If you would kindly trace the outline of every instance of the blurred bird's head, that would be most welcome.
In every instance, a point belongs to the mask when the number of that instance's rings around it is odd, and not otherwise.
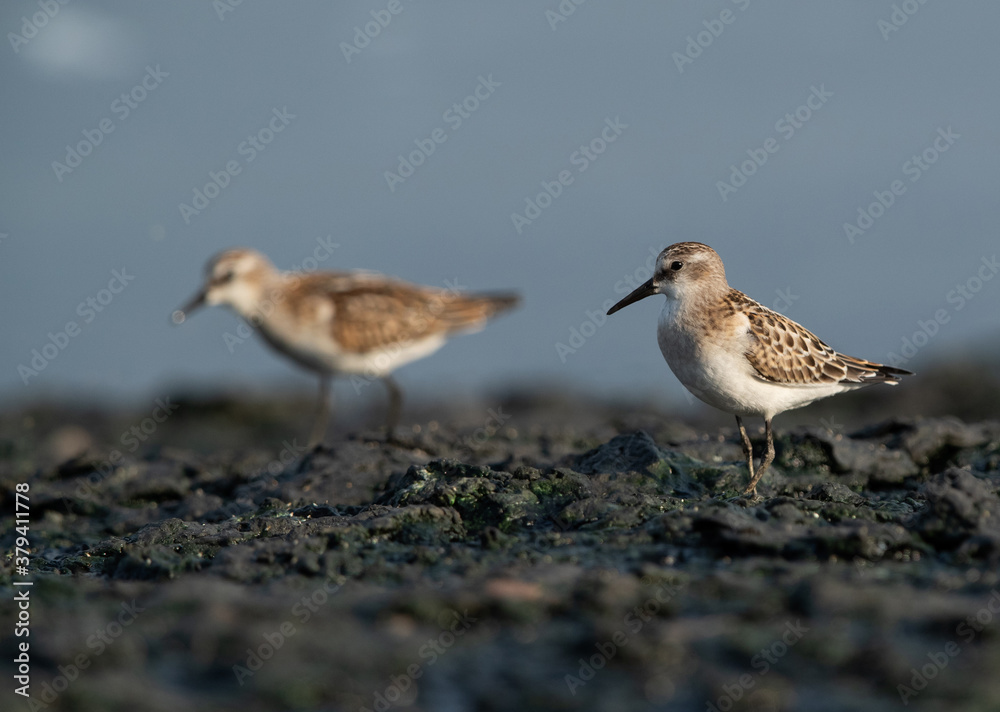
[[[262,291],[269,277],[274,274],[274,267],[264,255],[251,249],[232,249],[219,254],[210,260],[206,267],[206,278],[202,289],[182,308],[173,313],[173,321],[178,324],[182,323],[191,312],[203,305],[227,305],[243,316],[254,313],[260,300]]]

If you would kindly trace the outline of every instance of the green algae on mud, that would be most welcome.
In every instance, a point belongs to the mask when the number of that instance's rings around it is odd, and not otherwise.
[[[746,674],[754,683],[739,704],[776,709],[883,709],[900,703],[898,689],[949,640],[961,645],[961,653],[908,704],[917,709],[991,709],[1000,702],[1000,684],[991,673],[1000,661],[1000,619],[977,623],[1000,583],[1000,424],[944,418],[891,420],[845,436],[822,428],[791,428],[778,437],[776,465],[760,485],[761,500],[732,499],[746,478],[735,433],[713,441],[672,422],[619,432],[607,422],[632,418],[628,413],[586,423],[533,414],[530,403],[503,408],[521,415],[487,441],[469,443],[477,421],[415,432],[407,449],[356,436],[286,459],[292,440],[257,438],[267,429],[257,423],[216,451],[184,448],[182,434],[212,432],[181,407],[159,445],[91,479],[108,455],[99,445],[69,461],[45,456],[45,437],[31,434],[0,448],[5,504],[14,481],[31,483],[34,674],[38,683],[55,684],[80,654],[89,662],[51,705],[55,708],[270,709],[276,707],[374,708],[379,696],[419,709],[441,709],[459,698],[466,706],[496,709],[604,709],[706,709]],[[763,671],[752,660],[773,646],[790,624],[809,630]],[[127,628],[111,625],[132,601],[141,611]],[[969,641],[955,630],[971,617],[980,628]],[[460,637],[450,630],[457,614],[473,621]],[[91,636],[113,630],[99,655]],[[7,560],[1,579],[8,586],[13,573]]]

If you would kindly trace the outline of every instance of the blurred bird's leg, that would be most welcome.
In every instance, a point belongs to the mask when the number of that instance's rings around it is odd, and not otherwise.
[[[319,380],[319,389],[316,416],[313,429],[309,441],[309,447],[313,448],[323,442],[329,420],[331,406],[330,383],[330,375],[325,373],[320,375]]]
[[[402,392],[390,373],[381,378],[387,389],[389,397],[389,401],[386,424],[386,438],[387,442],[396,442],[395,435],[395,429],[398,424],[401,412],[402,400]]]

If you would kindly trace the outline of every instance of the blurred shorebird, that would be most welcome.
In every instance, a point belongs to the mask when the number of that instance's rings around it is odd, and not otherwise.
[[[682,242],[667,247],[658,255],[653,276],[607,311],[609,315],[641,299],[658,294],[666,295],[666,303],[659,317],[657,333],[659,347],[672,372],[691,393],[709,405],[735,415],[749,469],[750,480],[744,494],[756,495],[756,486],[774,458],[772,418],[778,414],[836,394],[877,383],[896,384],[908,371],[840,354],[796,322],[765,307],[728,285],[722,260],[712,248],[697,242]],[[765,418],[766,451],[755,472],[752,446],[741,417],[754,415]]]
[[[386,437],[391,441],[401,411],[402,393],[390,374],[398,367],[437,351],[453,334],[482,330],[488,319],[517,305],[519,297],[513,294],[468,294],[446,289],[417,285],[369,272],[284,272],[277,270],[263,254],[250,249],[234,249],[219,254],[208,262],[204,287],[188,304],[173,313],[173,323],[181,324],[192,311],[202,305],[227,305],[251,324],[271,347],[306,369],[319,373],[320,383],[316,421],[310,438],[312,446],[322,441],[330,411],[329,379],[340,373],[385,382],[389,396]]]

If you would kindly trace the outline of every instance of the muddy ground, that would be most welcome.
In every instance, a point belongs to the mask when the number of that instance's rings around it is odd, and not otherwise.
[[[1000,384],[963,367],[939,370],[894,389],[874,389],[776,419],[778,456],[753,502],[735,496],[747,476],[731,419],[709,413],[685,420],[647,404],[594,402],[559,394],[516,394],[407,408],[400,444],[386,444],[376,430],[334,430],[329,446],[308,450],[300,445],[310,423],[308,402],[174,396],[134,413],[40,404],[0,415],[3,559],[0,657],[9,671],[19,642],[30,641],[30,702],[13,693],[20,684],[4,674],[3,709],[148,710],[682,710],[998,710],[1000,702]],[[27,576],[15,572],[14,488],[29,484],[31,560]],[[17,581],[30,581],[30,636],[15,635]]]

